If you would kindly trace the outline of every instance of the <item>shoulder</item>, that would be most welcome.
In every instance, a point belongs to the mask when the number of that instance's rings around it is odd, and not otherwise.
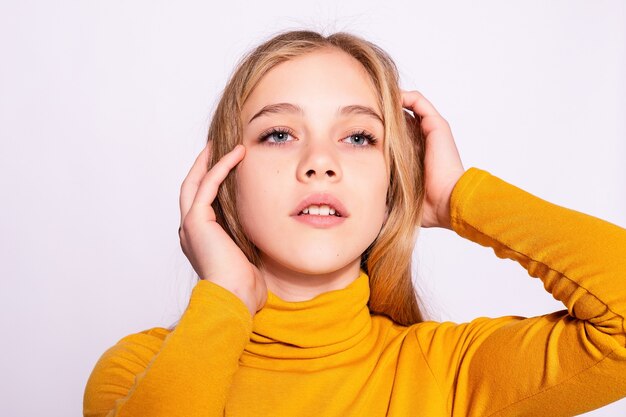
[[[172,330],[167,329],[162,327],[155,327],[153,328],[147,329],[136,333],[130,334],[124,337],[117,342],[119,343],[140,343],[138,344],[145,343],[162,343],[171,332]]]
[[[125,336],[102,353],[91,372],[85,387],[83,402],[83,414],[97,416],[104,410],[110,410],[114,407],[115,401],[129,392],[134,382],[136,375],[145,370],[150,362],[160,350],[163,343],[171,331],[161,327],[155,327]]]
[[[170,330],[160,327],[148,329],[136,333],[130,334],[122,338],[114,345],[104,352],[101,358],[129,357],[144,358],[151,357],[159,351],[163,343],[171,332]]]
[[[415,324],[409,327],[409,332],[413,334],[423,348],[438,350],[438,348],[461,342],[479,342],[494,332],[498,330],[516,323],[522,320],[526,319],[526,317],[510,315],[495,318],[482,316],[475,318],[468,322],[458,323],[451,321],[426,321]]]
[[[133,365],[140,366],[146,364],[153,356],[157,354],[166,338],[172,331],[161,327],[156,327],[125,336],[119,340],[112,346],[107,349],[101,356],[96,364],[94,371],[100,371],[114,364],[117,370],[122,369],[130,371],[136,370]],[[121,368],[119,364],[125,364]]]

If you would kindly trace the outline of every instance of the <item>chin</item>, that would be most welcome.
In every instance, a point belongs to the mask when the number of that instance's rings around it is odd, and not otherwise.
[[[282,268],[288,269],[297,273],[314,275],[318,275],[332,273],[344,268],[354,261],[353,257],[343,256],[338,257],[336,253],[306,253],[306,252],[295,254],[291,252],[291,256],[287,259],[274,258],[274,262],[280,264]]]

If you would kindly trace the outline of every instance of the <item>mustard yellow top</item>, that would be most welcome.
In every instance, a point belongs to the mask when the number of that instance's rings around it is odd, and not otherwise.
[[[425,321],[403,328],[383,316],[368,313],[369,281],[364,271],[346,288],[328,292],[304,302],[285,302],[270,292],[265,307],[252,318],[244,303],[229,291],[207,280],[197,281],[188,306],[173,332],[157,327],[124,337],[100,357],[85,387],[83,416],[187,417],[214,416],[419,416],[438,417],[571,416],[595,409],[626,396],[626,230],[604,220],[547,202],[474,166],[462,175],[451,195],[451,221],[454,232],[481,245],[491,247],[499,258],[514,259],[567,308],[537,317],[506,316],[497,318],[479,317],[467,323]]]

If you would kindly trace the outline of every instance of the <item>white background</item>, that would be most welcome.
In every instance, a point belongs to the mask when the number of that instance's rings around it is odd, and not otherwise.
[[[99,356],[123,336],[153,327],[169,325],[182,315],[195,275],[178,244],[179,188],[198,152],[202,149],[213,108],[237,60],[247,51],[280,30],[302,28],[320,30],[327,34],[343,30],[358,34],[386,49],[398,64],[404,89],[419,89],[450,123],[466,170],[474,165],[546,200],[626,226],[626,11],[622,1],[508,1],[453,2],[414,1],[384,5],[381,1],[252,2],[112,1],[67,1],[2,1],[0,8],[0,188],[2,208],[0,219],[0,327],[3,331],[0,352],[0,367],[3,416],[81,416],[84,385]],[[416,280],[428,300],[431,319],[464,322],[478,316],[539,315],[565,308],[516,262],[497,258],[492,250],[463,239],[446,229],[423,229],[415,250]],[[585,415],[600,417],[626,414],[625,399]]]

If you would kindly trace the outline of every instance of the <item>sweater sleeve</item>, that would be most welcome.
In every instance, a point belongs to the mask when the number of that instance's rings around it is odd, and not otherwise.
[[[497,257],[511,259],[522,265],[530,276],[541,280],[545,289],[565,305],[565,309],[535,317],[506,316],[497,318],[479,317],[468,323],[423,322],[415,334],[452,417],[573,416],[601,407],[626,396],[626,230],[601,219],[547,202],[480,169],[472,167],[463,174],[453,189],[450,204],[452,229],[459,235],[483,246],[492,248]]]
[[[239,359],[250,337],[252,329],[252,318],[245,304],[235,295],[223,287],[206,280],[199,280],[193,289],[189,304],[174,331],[158,328],[127,336],[103,353],[94,368],[86,384],[83,400],[83,416],[88,417],[117,417],[134,416],[153,417],[178,416],[195,417],[222,416],[229,388],[239,365]]]

